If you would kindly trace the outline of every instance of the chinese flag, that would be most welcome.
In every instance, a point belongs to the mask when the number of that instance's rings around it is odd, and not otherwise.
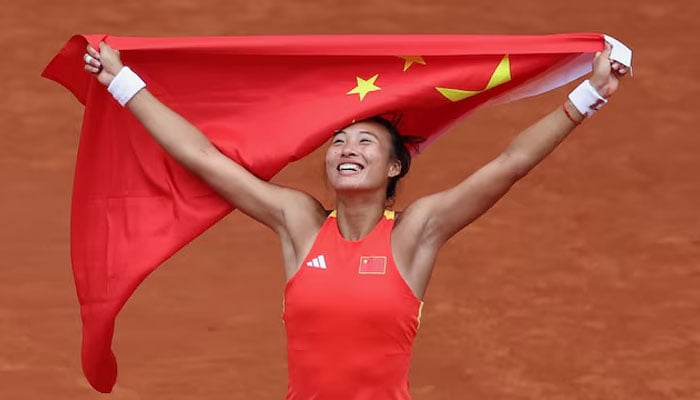
[[[386,270],[387,256],[360,256],[359,274],[377,274],[382,275],[386,274]]]
[[[127,110],[120,107],[91,75],[83,71],[82,56],[88,43],[96,47],[101,39],[122,52],[122,60],[146,81],[151,92],[198,127],[224,152],[261,178],[269,179],[289,163],[302,158],[325,142],[334,131],[358,120],[378,114],[401,117],[399,127],[405,134],[426,136],[425,146],[474,109],[486,103],[506,102],[552,89],[588,73],[595,52],[604,49],[605,35],[587,33],[544,36],[472,36],[468,35],[348,36],[144,38],[85,35],[73,36],[44,70],[43,76],[64,85],[85,107],[74,182],[71,227],[71,256],[83,325],[82,362],[86,378],[99,392],[110,392],[116,380],[117,367],[111,344],[116,316],[134,290],[157,266],[232,210],[231,206],[166,155]]]

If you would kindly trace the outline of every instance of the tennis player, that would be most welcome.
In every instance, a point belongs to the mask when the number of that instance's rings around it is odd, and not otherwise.
[[[287,333],[289,381],[287,399],[409,399],[408,374],[414,339],[420,322],[422,299],[428,285],[438,251],[448,239],[482,215],[518,181],[540,162],[584,120],[604,105],[617,89],[628,68],[609,59],[610,47],[595,56],[591,76],[575,89],[563,103],[546,116],[518,134],[501,154],[453,187],[417,200],[400,213],[386,208],[394,196],[397,182],[408,172],[411,162],[410,147],[416,140],[401,135],[390,121],[377,117],[357,122],[333,134],[325,156],[325,170],[328,181],[336,196],[334,210],[326,210],[322,204],[307,193],[263,181],[223,154],[198,129],[153,96],[139,77],[121,62],[119,53],[103,42],[98,49],[88,46],[84,57],[85,67],[124,106],[138,119],[158,143],[175,159],[241,211],[275,231],[280,238],[286,276],[284,319]]]

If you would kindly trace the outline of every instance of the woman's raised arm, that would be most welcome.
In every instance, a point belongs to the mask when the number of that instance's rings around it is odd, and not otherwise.
[[[244,213],[266,225],[280,234],[287,229],[287,220],[290,214],[301,215],[314,215],[319,213],[322,207],[315,199],[305,193],[272,184],[260,179],[219,151],[202,132],[189,122],[161,102],[145,88],[137,85],[130,94],[128,89],[125,98],[119,98],[150,133],[157,142],[176,160],[190,171],[202,179],[214,190]],[[130,70],[125,71],[118,52],[104,43],[100,43],[99,51],[88,45],[85,60],[85,69],[94,74],[100,83],[108,87],[119,73],[129,74]],[[132,75],[131,79],[141,80]],[[125,86],[129,86],[129,82],[125,81]]]
[[[500,155],[454,187],[419,200],[406,210],[406,219],[415,219],[415,223],[408,225],[420,226],[422,243],[431,243],[438,247],[456,233],[478,218],[491,207],[517,182],[554,150],[585,117],[587,112],[591,113],[602,106],[617,89],[622,76],[627,73],[627,66],[609,60],[611,48],[607,47],[603,52],[597,54],[593,62],[593,71],[590,79],[577,88],[564,103],[549,114],[517,135],[506,149]]]

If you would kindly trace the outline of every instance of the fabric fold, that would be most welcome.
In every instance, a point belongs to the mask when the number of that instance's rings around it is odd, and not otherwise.
[[[220,150],[266,181],[287,165],[321,146],[335,131],[364,118],[380,114],[396,120],[402,133],[426,137],[425,147],[455,123],[483,104],[513,101],[564,85],[590,71],[594,53],[603,49],[606,37],[596,33],[539,36],[417,35],[289,36],[166,38],[117,37],[102,34],[73,36],[41,74],[67,88],[85,107],[74,181],[71,223],[71,257],[83,324],[82,366],[89,383],[100,392],[110,392],[117,379],[117,364],[111,346],[116,316],[140,283],[161,263],[231,211],[232,207],[163,151],[128,111],[120,107],[94,77],[84,72],[82,56],[88,43],[96,47],[102,39],[121,52],[122,60],[146,81],[148,90],[203,131]]]

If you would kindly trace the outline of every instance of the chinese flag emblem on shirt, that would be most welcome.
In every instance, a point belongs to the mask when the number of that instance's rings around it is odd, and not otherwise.
[[[361,119],[376,115],[400,116],[399,130],[405,134],[427,137],[426,147],[450,126],[483,104],[508,102],[559,87],[590,71],[592,58],[611,38],[598,33],[539,36],[400,35],[150,38],[74,35],[44,70],[43,76],[61,83],[85,106],[74,183],[71,223],[71,257],[83,324],[82,367],[89,382],[100,392],[110,392],[117,377],[117,364],[111,346],[116,316],[140,283],[161,263],[231,211],[233,207],[179,165],[159,147],[128,110],[120,107],[94,77],[84,72],[82,57],[89,42],[95,48],[101,39],[120,51],[122,60],[147,82],[149,90],[205,133],[221,151],[261,178],[268,180],[288,164],[303,157],[327,141],[335,131]],[[385,262],[369,256],[359,270],[374,273],[385,269]]]
[[[359,273],[362,274],[379,274],[384,275],[386,272],[387,256],[360,256]]]

